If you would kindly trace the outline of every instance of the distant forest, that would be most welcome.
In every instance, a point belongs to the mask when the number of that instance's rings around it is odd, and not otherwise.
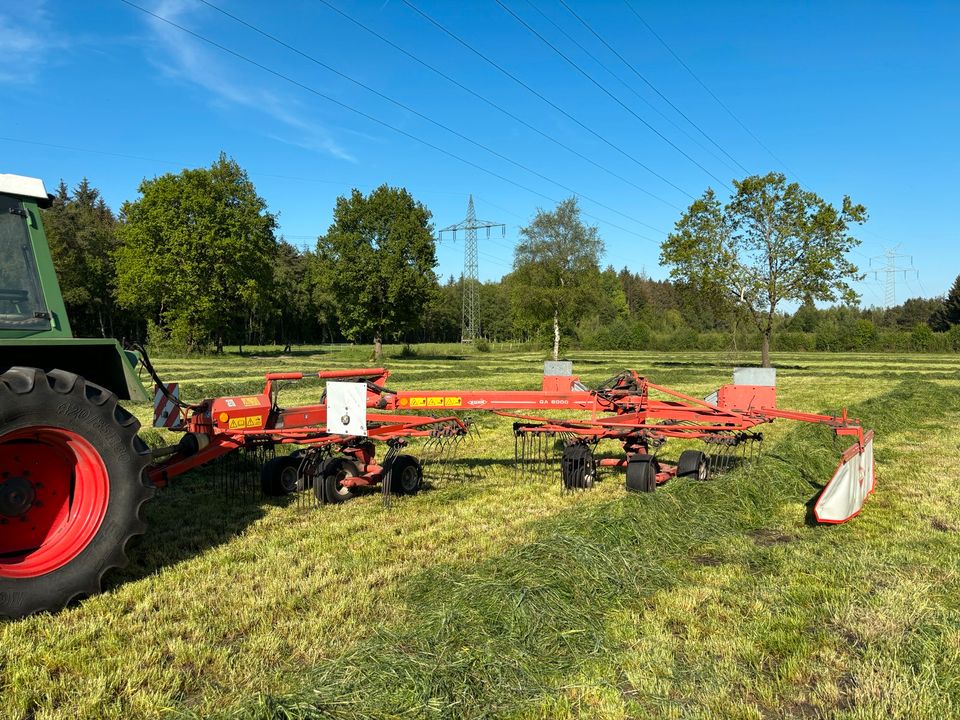
[[[42,214],[75,335],[117,337],[173,347],[183,343],[174,321],[164,324],[162,288],[204,258],[184,256],[172,258],[168,276],[155,279],[160,297],[147,302],[118,292],[118,255],[133,233],[120,231],[133,209],[128,202],[119,216],[106,206],[98,190],[84,178],[72,191],[61,181],[52,207]],[[754,350],[760,346],[760,336],[738,309],[701,294],[696,287],[648,277],[631,269],[608,266],[595,276],[600,292],[563,329],[565,346],[592,349],[647,350]],[[217,297],[204,298],[200,282],[193,281],[197,308],[208,306],[217,328],[218,345],[295,345],[351,341],[370,342],[363,334],[345,333],[337,300],[323,270],[324,260],[315,250],[300,249],[265,230],[270,238],[255,261],[259,272],[255,285],[241,283],[236,299],[218,306]],[[910,299],[891,309],[843,305],[823,309],[806,302],[793,312],[777,314],[773,351],[921,351],[944,352],[960,350],[960,277],[948,297]],[[516,272],[478,286],[480,336],[487,342],[525,342],[550,347],[551,324],[529,315],[517,301]],[[458,342],[461,338],[462,279],[454,276],[439,279],[430,272],[429,289],[421,309],[387,340],[395,342]]]

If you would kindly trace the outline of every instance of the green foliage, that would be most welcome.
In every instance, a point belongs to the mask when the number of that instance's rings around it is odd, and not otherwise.
[[[490,343],[486,340],[482,338],[479,338],[475,341],[474,346],[477,351],[481,353],[488,353],[491,351],[491,347]]]
[[[117,253],[118,298],[125,307],[132,308],[170,329],[174,341],[191,349],[201,349],[213,341],[219,350],[229,335],[271,304],[272,265],[277,252],[274,235],[275,219],[239,164],[223,155],[208,169],[185,170],[141,182],[139,199],[123,204],[118,232],[122,244]]]
[[[956,325],[960,325],[960,275],[958,275],[945,300],[943,300],[930,316],[928,322],[935,331],[945,331]]]
[[[395,357],[399,359],[412,359],[418,357],[419,354],[416,349],[409,344],[404,344],[399,353]]]
[[[562,201],[552,213],[539,209],[531,224],[521,229],[522,239],[515,248],[514,271],[511,277],[514,311],[526,328],[551,322],[554,333],[553,356],[558,357],[561,324],[573,323],[602,301],[603,295],[599,259],[604,247],[596,227],[585,225],[580,218],[580,210],[575,197]],[[612,270],[606,281],[608,285],[616,277]]]
[[[931,350],[935,339],[933,330],[926,323],[918,323],[911,332],[911,348],[916,351],[924,351]]]
[[[734,182],[736,192],[727,205],[723,207],[711,188],[691,205],[661,246],[661,261],[671,268],[671,277],[700,288],[707,296],[725,297],[744,307],[763,337],[763,365],[769,364],[768,347],[778,305],[785,301],[853,301],[856,297],[847,281],[859,279],[857,268],[844,257],[860,241],[848,234],[849,224],[865,222],[866,210],[845,196],[840,210],[795,183],[787,183],[783,174],[771,173],[765,176],[752,176]]]
[[[366,196],[356,189],[347,197],[338,197],[334,213],[334,220],[326,235],[319,239],[317,253],[321,284],[333,295],[342,332],[350,339],[374,338],[376,351],[384,338],[396,338],[417,328],[436,288],[437,280],[433,270],[437,263],[430,211],[405,189],[382,185]]]
[[[133,323],[125,321],[118,309],[115,297],[116,268],[114,254],[118,246],[116,219],[97,189],[91,185],[87,178],[83,178],[71,195],[62,179],[51,207],[41,211],[45,231],[70,322],[75,335],[109,337],[115,334],[125,334],[132,329]]]
[[[947,338],[947,343],[948,349],[956,351],[960,349],[960,324],[955,324],[950,326],[950,327],[946,334]]]

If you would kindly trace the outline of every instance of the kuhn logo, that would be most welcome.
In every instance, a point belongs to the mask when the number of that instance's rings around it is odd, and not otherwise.
[[[488,402],[484,399],[478,399],[476,400],[469,400],[468,403],[470,405],[484,405]]]

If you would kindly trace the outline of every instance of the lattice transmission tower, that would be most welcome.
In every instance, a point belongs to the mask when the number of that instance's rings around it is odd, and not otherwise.
[[[875,279],[879,281],[881,272],[885,275],[885,308],[891,308],[896,305],[896,278],[898,273],[903,273],[904,281],[910,273],[919,277],[919,271],[913,267],[913,256],[897,253],[899,246],[886,250],[883,255],[870,258],[870,266],[874,267],[874,261],[884,260],[884,265],[872,271]],[[909,260],[909,267],[898,267],[897,262],[900,258]]]
[[[445,232],[451,233],[454,242],[458,231],[465,231],[464,269],[461,280],[462,286],[462,325],[461,338],[462,342],[472,342],[480,336],[481,331],[478,313],[479,308],[478,297],[478,229],[485,229],[487,239],[491,238],[491,229],[501,228],[501,236],[505,237],[506,224],[477,220],[472,195],[469,198],[466,218],[461,222],[439,230],[439,236],[441,241]]]

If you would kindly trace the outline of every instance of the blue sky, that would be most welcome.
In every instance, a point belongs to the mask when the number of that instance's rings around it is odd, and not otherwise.
[[[142,178],[210,164],[223,149],[245,167],[291,242],[308,245],[329,226],[334,199],[354,187],[367,191],[382,183],[405,186],[432,210],[437,229],[462,220],[472,192],[479,218],[507,224],[506,237],[480,238],[481,278],[497,278],[509,270],[518,231],[536,212],[576,192],[588,221],[600,226],[608,263],[665,278],[658,264],[659,243],[694,196],[752,172],[781,170],[835,204],[847,193],[871,212],[853,261],[870,271],[869,258],[896,246],[919,273],[897,279],[897,300],[945,293],[960,270],[960,245],[955,217],[960,156],[960,3],[654,3],[624,0],[500,0],[597,82],[585,77],[494,0],[409,2],[552,103],[546,102],[450,37],[401,0],[328,0],[329,4],[516,116],[535,131],[460,88],[317,1],[210,0],[213,4],[319,61],[438,123],[393,104],[197,0],[130,0],[266,67],[256,67],[117,0],[0,4],[1,171],[42,177],[51,190],[61,177],[71,185],[87,175],[114,209],[135,196]],[[461,272],[463,247],[459,237],[438,247],[441,276]],[[858,287],[865,305],[883,304],[883,286],[871,274]],[[727,112],[640,21],[641,17],[734,115]]]

